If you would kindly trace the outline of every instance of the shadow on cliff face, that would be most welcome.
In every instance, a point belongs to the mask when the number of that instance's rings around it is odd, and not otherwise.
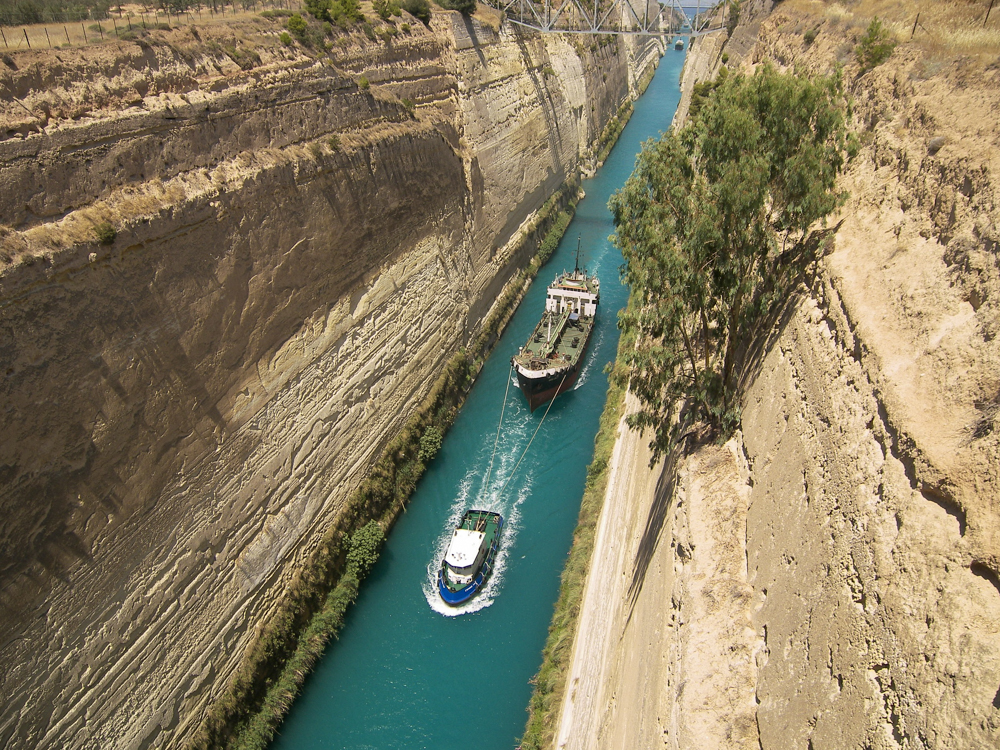
[[[74,509],[70,494],[65,491],[65,485],[73,483],[77,477],[46,477],[28,487],[22,487],[23,494],[17,495],[24,506],[36,508],[31,528],[20,523],[19,534],[8,535],[0,550],[0,650],[13,640],[21,636],[30,622],[25,613],[34,613],[48,595],[55,581],[70,582],[69,572],[76,563],[91,560],[91,552],[83,538],[69,525],[68,520]]]
[[[843,219],[835,226],[811,232],[805,240],[798,243],[785,253],[785,258],[776,265],[787,270],[779,277],[770,280],[760,295],[773,295],[777,301],[771,308],[757,331],[740,343],[737,360],[737,370],[740,374],[736,392],[743,395],[751,387],[760,373],[764,361],[774,347],[793,316],[804,291],[814,282],[809,270],[812,263],[822,258],[844,221]]]
[[[686,441],[686,435],[669,454],[662,467],[656,486],[654,498],[649,510],[643,532],[633,565],[633,575],[627,593],[629,604],[629,620],[630,620],[663,531],[673,499],[676,477],[677,460],[684,452]]]
[[[538,77],[537,68],[523,37],[517,36],[516,43],[521,54],[526,74],[530,80],[535,91],[535,97],[541,109],[546,125],[546,131],[549,142],[549,152],[553,160],[552,168],[554,173],[558,175],[565,175],[567,161],[563,153],[563,135],[560,128],[556,108],[556,103],[548,86],[542,84]]]
[[[757,335],[742,343],[739,363],[742,374],[738,389],[741,394],[751,386],[760,372],[763,362],[776,344],[792,317],[808,283],[807,270],[812,261],[820,257],[826,244],[839,228],[840,224],[834,227],[814,232],[801,244],[789,251],[788,263],[783,265],[791,270],[780,278],[773,279],[765,293],[774,294],[779,301],[772,307]],[[696,435],[697,426],[672,439],[673,447],[663,464],[633,565],[633,574],[627,594],[630,607],[630,619],[664,529],[673,500],[678,459],[685,455],[690,439],[697,441],[705,436]],[[687,425],[689,421],[681,417],[679,425]]]

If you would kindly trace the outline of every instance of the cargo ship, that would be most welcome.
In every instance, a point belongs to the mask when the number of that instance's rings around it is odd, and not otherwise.
[[[519,386],[526,398],[531,411],[572,387],[576,381],[594,327],[599,298],[599,280],[597,276],[589,276],[586,269],[579,268],[579,239],[576,265],[573,271],[560,273],[548,288],[543,315],[527,342],[512,359]]]
[[[500,514],[484,510],[470,509],[464,515],[454,532],[438,573],[438,587],[440,596],[445,603],[454,606],[467,601],[479,591],[492,573],[504,520]]]

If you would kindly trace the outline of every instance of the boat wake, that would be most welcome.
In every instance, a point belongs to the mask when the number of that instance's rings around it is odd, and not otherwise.
[[[580,389],[588,380],[597,359],[594,353],[598,350],[603,342],[604,335],[604,331],[600,330],[595,335],[596,340],[592,346],[591,353],[579,375],[576,382],[573,387],[574,391]]]
[[[427,564],[427,573],[422,588],[426,601],[432,610],[446,617],[452,617],[472,613],[490,606],[502,589],[509,552],[513,546],[520,528],[521,506],[530,493],[533,479],[529,476],[519,482],[514,499],[500,497],[499,493],[520,452],[517,446],[524,442],[515,439],[513,449],[498,453],[494,475],[487,490],[474,493],[472,488],[477,481],[482,482],[479,468],[472,470],[463,478],[447,519],[433,547],[432,555]],[[456,526],[461,520],[466,510],[472,507],[497,512],[504,516],[505,522],[492,573],[483,588],[467,602],[457,606],[447,605],[438,594],[437,578],[442,559],[447,549]],[[518,433],[527,432],[520,426],[507,436],[516,438]]]

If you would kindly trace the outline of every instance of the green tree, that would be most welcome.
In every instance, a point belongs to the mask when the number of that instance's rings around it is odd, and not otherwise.
[[[443,437],[440,429],[435,426],[430,426],[421,437],[419,443],[419,460],[426,464],[435,457],[440,450],[443,441]]]
[[[437,0],[438,4],[443,8],[447,10],[455,10],[460,12],[465,15],[471,15],[475,13],[477,6],[476,0]]]
[[[287,30],[301,41],[305,39],[306,34],[308,27],[307,22],[297,12],[290,17],[286,23]]]
[[[426,25],[429,25],[431,14],[429,0],[402,0],[402,8]]]
[[[351,535],[346,562],[348,572],[356,576],[358,580],[364,579],[377,560],[384,540],[384,534],[379,524],[374,519]]]
[[[306,10],[319,20],[335,23],[342,28],[346,28],[353,22],[360,22],[364,20],[363,14],[361,13],[359,0],[306,0]]]
[[[392,15],[400,15],[398,3],[394,0],[373,0],[373,9],[376,13],[383,21],[388,21]]]
[[[862,68],[862,72],[866,72],[886,61],[891,55],[895,46],[895,42],[891,37],[889,30],[883,25],[880,19],[876,16],[872,20],[867,28],[866,32],[860,41],[855,51],[856,57]]]
[[[645,143],[632,176],[610,201],[616,227],[613,239],[626,258],[622,276],[632,287],[632,302],[619,321],[623,330],[636,334],[636,348],[625,353],[616,377],[628,381],[644,406],[631,420],[632,426],[654,428],[653,450],[658,454],[670,448],[670,420],[677,405],[686,400],[690,420],[705,420],[726,436],[738,423],[737,362],[741,345],[752,337],[776,301],[788,293],[794,273],[809,256],[807,234],[813,224],[833,211],[844,199],[835,186],[845,150],[844,98],[840,76],[813,79],[780,72],[765,64],[752,77],[730,74],[709,93],[700,111],[685,128]]]

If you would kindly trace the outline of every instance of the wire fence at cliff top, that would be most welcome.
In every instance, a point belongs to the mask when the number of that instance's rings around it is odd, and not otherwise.
[[[300,11],[303,7],[302,0],[207,0],[196,2],[189,0],[165,0],[151,4],[123,3],[110,3],[105,0],[0,0],[0,45],[6,50],[47,49],[92,44],[116,39],[129,40],[153,30],[168,30],[175,27],[235,20],[271,11]]]
[[[17,26],[88,21],[109,20],[113,17],[123,18],[130,14],[135,15],[142,13],[149,15],[154,13],[176,15],[201,11],[221,14],[225,10],[232,12],[239,10],[248,11],[256,9],[298,7],[300,2],[261,0],[160,0],[148,2],[115,2],[111,0],[0,0],[0,26]]]

